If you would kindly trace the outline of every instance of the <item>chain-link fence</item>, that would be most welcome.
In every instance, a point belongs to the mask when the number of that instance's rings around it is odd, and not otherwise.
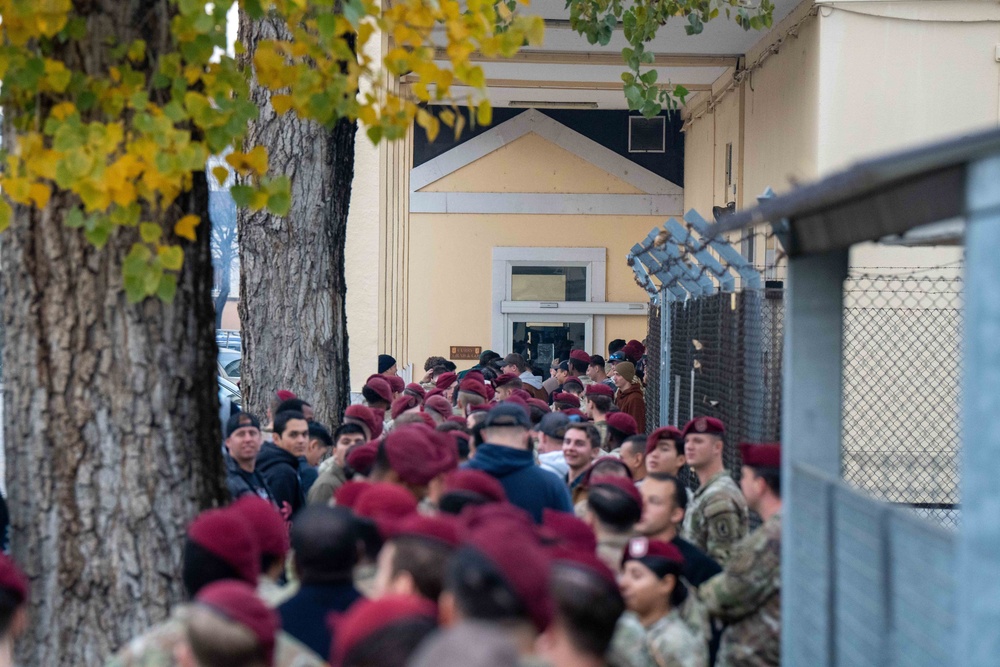
[[[913,506],[919,514],[950,527],[958,526],[958,456],[960,449],[959,418],[961,363],[962,281],[957,278],[907,276],[863,275],[849,277],[845,284],[843,376],[843,476],[850,483],[883,500]]]
[[[646,357],[644,381],[644,395],[646,410],[646,418],[647,432],[651,432],[660,426],[660,395],[661,331],[661,306],[658,302],[650,305],[648,320],[648,333],[646,341]]]

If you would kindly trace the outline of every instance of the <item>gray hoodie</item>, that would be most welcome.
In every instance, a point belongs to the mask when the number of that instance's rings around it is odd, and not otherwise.
[[[536,389],[542,389],[542,378],[539,376],[533,375],[530,370],[527,370],[520,374],[519,377],[523,384],[529,385]]]

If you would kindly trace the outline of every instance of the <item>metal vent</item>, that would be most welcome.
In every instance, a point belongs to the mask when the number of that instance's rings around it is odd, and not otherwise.
[[[639,116],[629,116],[629,153],[665,153],[665,117],[661,116],[650,118]]]

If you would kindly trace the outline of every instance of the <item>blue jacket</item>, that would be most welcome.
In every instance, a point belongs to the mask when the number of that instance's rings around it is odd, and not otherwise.
[[[332,636],[331,631],[327,624],[327,618],[330,612],[345,612],[361,596],[350,581],[340,584],[303,584],[294,596],[278,607],[283,629],[322,657],[324,661],[329,661]]]
[[[467,463],[466,467],[486,472],[499,480],[504,488],[509,502],[524,509],[531,514],[536,523],[541,523],[543,509],[547,508],[567,512],[573,511],[570,495],[565,483],[555,474],[537,466],[532,452],[499,445],[483,444],[476,448],[474,457]]]

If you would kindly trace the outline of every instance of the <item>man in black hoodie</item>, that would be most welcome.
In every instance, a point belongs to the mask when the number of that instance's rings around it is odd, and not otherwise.
[[[262,446],[262,438],[259,422],[255,416],[244,412],[237,412],[227,420],[225,431],[226,437],[225,443],[226,483],[233,501],[244,494],[254,494],[267,501],[276,503],[263,477],[256,468],[256,460]]]
[[[273,441],[264,443],[257,458],[256,469],[261,473],[279,508],[286,520],[305,504],[305,496],[299,475],[299,457],[304,456],[308,441],[309,430],[307,421],[303,413],[296,411],[284,411],[277,414],[274,419],[273,430]]]

